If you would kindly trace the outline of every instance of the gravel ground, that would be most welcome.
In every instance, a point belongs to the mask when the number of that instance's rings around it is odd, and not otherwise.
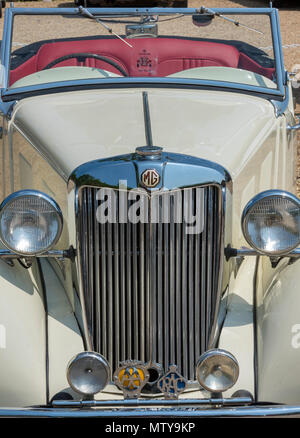
[[[292,0],[284,3],[283,7],[279,11],[285,65],[288,71],[292,71],[298,63],[300,70],[300,6],[299,1]],[[31,20],[28,24],[22,22],[22,26],[16,27],[18,33],[14,39],[18,44],[27,43],[31,41],[51,38],[53,35],[53,29],[58,30],[57,16],[55,20],[50,17],[45,27],[36,16],[34,26]],[[237,0],[233,1],[227,0],[188,0],[188,7],[198,7],[202,4],[208,7],[266,7],[268,3],[266,0]],[[70,20],[67,31],[64,27],[62,36],[66,37],[66,30],[70,37],[75,34],[79,36],[91,35],[94,25],[95,29],[95,34],[99,32],[99,25],[90,21],[87,29],[87,21],[75,20]],[[18,2],[14,3],[14,7],[35,7],[39,8],[48,7],[74,7],[74,3],[70,3],[59,1],[53,1]],[[298,133],[298,189],[300,197],[300,133]],[[165,33],[176,26],[176,30],[179,30],[180,23],[185,24],[180,20],[174,21],[166,24]],[[300,113],[300,87],[294,89],[296,101],[296,113]],[[229,38],[230,27],[224,23],[224,35]],[[2,34],[3,23],[3,18],[0,22],[0,31]],[[255,21],[252,26],[256,28],[260,24]],[[265,45],[261,41],[258,41],[260,47]],[[58,33],[57,37],[61,37]],[[118,31],[115,27],[114,30]]]

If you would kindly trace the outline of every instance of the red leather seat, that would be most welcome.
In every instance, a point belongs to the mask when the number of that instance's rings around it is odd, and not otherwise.
[[[117,38],[63,41],[51,43],[45,43],[36,54],[11,72],[10,84],[25,76],[43,69],[51,62],[65,55],[76,53],[92,53],[108,57],[122,67],[129,76],[166,76],[184,70],[197,67],[214,66],[222,66],[236,68],[244,68],[266,76],[271,77],[274,70],[261,67],[254,61],[238,51],[236,47],[226,44],[178,38],[144,38],[127,40],[133,46],[131,48]],[[103,61],[87,58],[81,63],[74,58],[58,63],[56,67],[82,65],[104,69],[119,74],[117,69]]]
[[[205,66],[220,66],[237,67],[239,60],[239,51],[234,47],[224,44],[173,38],[144,38],[128,40],[133,47],[129,47],[118,39],[103,39],[57,42],[44,44],[38,51],[36,55],[11,72],[11,83],[27,75],[41,70],[46,67],[49,63],[62,56],[73,53],[93,53],[108,57],[116,62],[125,69],[129,76],[165,76],[189,68]],[[120,73],[114,67],[102,61],[87,58],[83,65],[104,69],[116,73]],[[61,62],[56,66],[78,66],[78,61],[74,58]]]
[[[234,47],[223,44],[171,38],[161,38],[157,39],[149,38],[133,39],[128,40],[133,47],[132,49],[117,39],[95,40],[89,40],[53,43],[42,46],[37,55],[37,70],[41,70],[50,62],[59,57],[73,52],[76,53],[82,52],[93,53],[106,56],[116,61],[127,71],[130,76],[140,76],[141,73],[157,76],[165,76],[189,68],[205,66],[220,66],[237,67],[239,59],[239,51]],[[112,71],[108,64],[102,66],[101,61],[86,59],[85,65],[92,65]],[[71,65],[69,59],[64,65]],[[72,64],[76,65],[77,61],[73,60]]]

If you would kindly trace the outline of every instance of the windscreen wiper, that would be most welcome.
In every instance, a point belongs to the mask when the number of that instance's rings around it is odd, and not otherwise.
[[[237,26],[240,26],[248,29],[249,30],[256,32],[260,34],[264,35],[264,33],[258,30],[248,26],[236,20],[230,18],[212,10],[212,9],[201,6],[200,9],[197,10],[198,13],[203,14],[207,14],[218,17],[223,18],[223,19],[228,21],[231,22]]]
[[[116,33],[108,26],[102,21],[98,18],[93,15],[85,8],[81,6],[78,7],[79,11],[82,15],[92,19],[94,20],[101,25],[110,33],[114,35],[118,38],[128,46],[132,48],[133,48],[133,46],[120,36]]]

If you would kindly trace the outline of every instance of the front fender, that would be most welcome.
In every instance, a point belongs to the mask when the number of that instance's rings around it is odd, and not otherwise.
[[[258,274],[257,295],[257,329],[258,363],[258,400],[291,404],[299,404],[300,392],[300,381],[299,376],[300,360],[300,260],[296,260],[293,264],[289,264],[287,259],[282,260],[276,271],[268,278],[268,271],[270,271],[270,262],[266,257],[262,257],[260,263]]]
[[[25,269],[17,260],[13,260],[13,267],[0,258],[0,402],[0,406],[8,406],[21,407],[35,405],[46,405],[55,394],[62,391],[71,392],[66,377],[66,368],[69,360],[77,353],[84,349],[79,327],[65,289],[49,260],[33,261],[31,269]]]
[[[46,350],[45,311],[36,262],[31,269],[25,269],[16,260],[11,267],[4,260],[0,260],[0,381],[0,405],[21,407],[36,404],[44,404],[46,400]]]

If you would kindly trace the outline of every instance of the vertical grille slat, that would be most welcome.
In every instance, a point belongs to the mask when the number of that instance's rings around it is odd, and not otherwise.
[[[181,309],[182,331],[182,371],[184,376],[188,376],[188,354],[187,350],[188,340],[189,333],[188,335],[187,314],[187,296],[188,292],[187,283],[187,237],[186,233],[182,230],[182,250],[181,257],[182,261],[181,274],[182,279],[181,294]]]
[[[107,323],[106,288],[106,246],[105,237],[106,233],[105,226],[100,226],[100,237],[101,241],[100,246],[101,250],[100,259],[100,269],[99,274],[101,281],[100,301],[102,305],[101,306],[102,311],[101,316],[101,326],[98,328],[101,333],[101,341],[102,339],[101,349],[102,353],[106,358],[108,353],[107,348],[107,335],[108,327]],[[95,345],[94,348],[100,348],[100,345]],[[94,344],[96,344],[96,341],[96,337]]]
[[[207,291],[206,287],[207,275],[206,269],[207,259],[207,232],[208,214],[208,210],[207,206],[208,202],[207,189],[204,194],[204,207],[205,211],[204,220],[204,227],[203,231],[201,235],[201,256],[200,254],[201,260],[201,285],[200,306],[200,310],[201,318],[200,316],[201,326],[201,331],[200,333],[201,341],[200,345],[204,345],[207,338],[207,334],[206,327],[207,326],[206,319],[206,299]]]
[[[113,242],[112,227],[112,223],[107,223],[106,226],[107,230],[106,234],[107,256],[107,283],[106,287],[107,295],[107,301],[108,323],[108,354],[107,352],[109,362],[113,361],[114,338],[115,332],[115,320],[113,312],[114,301],[116,300],[117,291],[113,291],[113,284],[112,261],[112,246]]]
[[[175,226],[174,221],[172,215],[170,219],[169,232],[169,247],[170,251],[169,262],[169,278],[170,296],[169,294],[170,316],[170,359],[169,359],[171,363],[177,363],[176,358],[176,333],[175,304],[175,274],[174,270],[175,258],[175,229],[174,231]]]
[[[169,292],[169,275],[168,277],[169,269],[169,244],[168,225],[164,223],[163,228],[163,261],[163,302],[162,304],[164,309],[163,318],[164,329],[163,334],[164,345],[163,352],[163,364],[167,363],[165,359],[170,357],[170,320],[169,311],[170,313]]]
[[[113,314],[113,318],[115,322],[115,327],[114,346],[113,344],[114,350],[114,355],[116,362],[120,361],[119,343],[120,335],[120,300],[119,267],[119,230],[117,224],[112,224],[113,232],[112,232],[114,244],[113,247],[114,254],[113,252],[113,287],[115,292],[115,296]]]
[[[94,244],[93,225],[93,218],[94,214],[93,207],[93,198],[92,191],[89,189],[87,193],[87,205],[88,237],[87,242],[88,240],[88,248],[93,248]],[[93,291],[94,273],[93,252],[87,251],[88,273],[88,282],[91,293]],[[92,296],[89,302],[89,307],[90,321],[91,331],[94,332],[95,324],[93,310],[94,300]]]
[[[140,298],[139,302],[138,315],[142,315],[139,319],[140,322],[139,331],[142,335],[138,338],[139,344],[139,348],[141,360],[144,361],[145,359],[145,321],[146,323],[145,316],[146,318],[145,311],[146,306],[145,301],[145,294],[140,294],[139,297]],[[145,269],[145,260],[144,256],[145,250],[145,238],[144,225],[142,222],[139,227],[139,233],[140,251],[138,267],[139,265],[139,271],[138,290],[144,289]]]
[[[135,335],[139,333],[138,316],[138,303],[139,295],[138,297],[137,266],[137,253],[139,249],[137,245],[137,225],[133,223],[132,228],[132,260],[131,264],[133,281],[132,282],[132,299],[133,321],[133,331],[134,335],[131,342],[132,342],[134,348],[133,353],[133,357],[138,357],[139,353],[139,338]]]
[[[132,256],[131,253],[132,249],[131,242],[131,225],[129,222],[125,228],[126,230],[126,239],[127,237],[126,243],[127,245],[126,250],[126,308],[126,312],[125,316],[126,322],[126,339],[127,337],[126,344],[126,357],[130,358],[133,357],[133,350],[132,348],[133,342],[128,342],[128,339],[133,339],[132,334],[132,330],[131,326],[132,322],[132,308],[131,297],[132,293],[131,278],[131,260]]]
[[[125,235],[125,224],[119,224],[120,248],[120,277],[119,281],[120,287],[120,327],[121,325],[120,334],[120,358],[124,358],[126,355],[126,341],[127,337],[126,324],[126,280],[125,282],[126,276],[126,263],[125,256],[126,258]]]
[[[80,261],[82,268],[87,318],[93,339],[94,349],[106,357],[115,371],[121,361],[132,360],[150,361],[161,364],[166,371],[170,364],[177,364],[180,373],[190,380],[195,380],[195,365],[201,353],[207,349],[212,322],[212,318],[216,305],[218,283],[216,277],[220,263],[220,252],[218,248],[221,232],[220,227],[219,208],[221,192],[215,185],[181,190],[177,199],[174,192],[157,192],[153,195],[139,194],[142,204],[149,206],[147,211],[148,223],[124,221],[124,211],[120,220],[120,198],[125,194],[115,189],[105,189],[107,195],[113,193],[112,199],[117,203],[115,209],[108,203],[115,219],[113,223],[103,220],[99,221],[99,211],[103,213],[103,209],[99,208],[110,196],[98,197],[98,188],[89,187],[81,188],[81,206],[79,212],[79,222],[81,237]],[[196,233],[186,233],[191,224],[188,220],[196,214],[196,206],[200,206],[203,211],[203,231]],[[155,196],[158,213],[156,223],[150,223],[152,201]],[[131,208],[133,201],[126,197],[127,209]]]
[[[94,258],[95,272],[96,274],[94,280],[95,287],[94,292],[94,300],[95,304],[94,313],[94,318],[97,322],[97,315],[101,315],[99,316],[102,317],[101,294],[100,279],[100,258],[96,256],[100,253],[100,243],[99,224],[97,220],[94,220]],[[95,336],[94,334],[95,339],[101,340],[101,332],[99,324],[96,323],[95,328]],[[95,198],[95,191],[93,199],[94,203],[94,209],[95,207],[96,200]]]
[[[157,264],[158,268],[157,273],[157,292],[156,297],[157,315],[158,313],[157,320],[156,333],[157,337],[163,340],[163,306],[159,304],[163,293],[163,287],[162,280],[163,282],[162,271],[162,257],[163,247],[162,243],[163,235],[163,224],[159,223],[157,226],[158,231],[157,232]],[[156,343],[157,349],[157,361],[161,364],[163,364],[163,357],[164,343],[160,342]]]

